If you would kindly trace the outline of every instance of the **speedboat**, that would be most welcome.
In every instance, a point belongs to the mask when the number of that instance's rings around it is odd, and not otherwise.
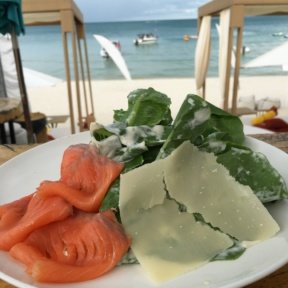
[[[142,34],[138,34],[137,38],[134,41],[134,43],[137,47],[137,45],[150,44],[156,43],[158,39],[157,36],[156,36],[152,33],[144,33]]]
[[[273,36],[280,36],[280,37],[284,35],[284,33],[282,32],[276,32],[271,35]]]
[[[100,54],[102,57],[108,59],[106,58],[110,58],[109,54],[108,53],[105,49],[105,48],[102,47],[100,50]],[[120,51],[121,51],[121,45],[119,41],[112,41],[112,42],[116,48]]]

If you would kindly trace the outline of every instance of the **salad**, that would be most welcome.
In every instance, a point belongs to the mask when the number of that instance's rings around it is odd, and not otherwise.
[[[188,95],[182,104],[175,119],[172,119],[170,107],[171,101],[168,97],[152,88],[135,90],[128,95],[128,110],[119,109],[114,111],[114,122],[110,125],[104,126],[98,123],[93,123],[90,128],[93,142],[98,146],[102,154],[112,159],[125,163],[124,173],[137,167],[166,157],[184,142],[188,140],[202,151],[214,153],[217,157],[217,162],[225,166],[233,177],[242,184],[249,185],[260,200],[264,203],[288,198],[288,191],[286,185],[280,174],[272,167],[264,155],[253,151],[244,145],[245,136],[243,130],[243,125],[239,117],[230,114],[207,102],[197,95]],[[119,199],[119,179],[113,183],[102,204],[102,209],[118,207]]]
[[[119,177],[114,181],[105,197],[100,209],[104,211],[110,207],[117,211],[120,222],[119,205],[119,196],[121,175],[155,161],[166,158],[185,142],[189,142],[195,146],[201,151],[211,153],[216,157],[217,163],[221,164],[228,170],[230,175],[239,183],[250,187],[262,204],[288,198],[288,191],[285,182],[281,176],[271,165],[264,154],[256,152],[245,146],[245,138],[243,130],[243,125],[239,117],[230,114],[207,102],[197,95],[187,95],[175,118],[172,118],[170,109],[171,101],[168,96],[151,88],[135,90],[128,95],[128,109],[115,110],[112,124],[104,126],[99,123],[93,123],[90,128],[93,143],[99,148],[101,153],[116,161],[125,162],[124,169]],[[246,249],[237,239],[233,238],[233,245],[222,253],[217,254],[212,260],[228,260],[235,259],[242,255]],[[120,264],[139,262],[130,249]],[[199,221],[205,222],[201,214],[195,212],[194,217]]]

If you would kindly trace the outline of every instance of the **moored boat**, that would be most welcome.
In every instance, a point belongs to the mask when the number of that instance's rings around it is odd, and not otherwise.
[[[273,36],[282,36],[285,34],[282,32],[276,32],[271,35]]]
[[[156,43],[158,39],[159,38],[152,33],[141,33],[143,34],[138,34],[137,38],[134,41],[134,43],[137,47],[137,45],[150,44]]]

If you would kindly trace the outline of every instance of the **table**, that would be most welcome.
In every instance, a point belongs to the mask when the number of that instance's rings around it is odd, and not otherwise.
[[[285,266],[266,277],[252,284],[245,287],[246,288],[288,288],[288,263]],[[250,136],[268,143],[288,153],[288,133],[278,133],[276,134],[260,134],[250,135]],[[0,145],[0,165],[19,154],[28,150],[38,145],[39,144],[33,144],[31,145]],[[15,287],[1,280],[0,281],[0,288],[13,288]]]
[[[13,123],[14,119],[21,115],[22,115],[22,107],[20,99],[8,98],[0,98],[0,129],[1,143],[7,143],[7,137],[4,125],[7,122],[9,126],[11,143],[16,143],[14,128]]]

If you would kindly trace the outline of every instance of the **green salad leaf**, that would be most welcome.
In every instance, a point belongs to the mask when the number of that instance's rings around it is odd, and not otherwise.
[[[164,158],[185,141],[190,140],[194,145],[199,146],[209,139],[220,135],[222,139],[225,138],[225,140],[237,143],[244,143],[244,138],[243,125],[240,119],[236,116],[230,114],[205,101],[200,96],[189,94],[182,104],[178,113],[173,123],[173,127],[171,132],[161,149],[158,158]]]
[[[244,185],[249,185],[259,199],[264,203],[286,198],[287,198],[287,187],[282,177],[277,170],[272,167],[265,155],[261,153],[255,152],[245,147],[231,147],[228,151],[217,156],[217,162],[223,164],[229,171],[232,176],[239,182]]]
[[[115,110],[113,123],[106,126],[96,123],[91,126],[92,141],[99,147],[101,153],[117,161],[125,162],[125,168],[123,173],[142,165],[167,156],[185,141],[189,140],[201,150],[216,154],[218,162],[225,166],[236,180],[245,185],[249,185],[257,196],[263,203],[288,198],[288,192],[286,184],[281,176],[271,165],[264,155],[244,146],[244,137],[243,125],[239,117],[230,114],[218,108],[197,95],[189,94],[183,102],[173,122],[170,109],[171,100],[164,94],[157,91],[152,88],[135,90],[128,95],[128,110]],[[112,185],[103,202],[101,209],[118,208],[119,190],[119,177]]]
[[[139,89],[132,92],[128,95],[128,110],[126,111],[122,110],[122,109],[114,111],[114,122],[120,122],[125,123],[129,126],[133,126],[144,125],[153,126],[158,124],[161,125],[168,125],[172,123],[172,118],[170,108],[171,100],[164,94],[157,91],[152,88],[146,89]]]

